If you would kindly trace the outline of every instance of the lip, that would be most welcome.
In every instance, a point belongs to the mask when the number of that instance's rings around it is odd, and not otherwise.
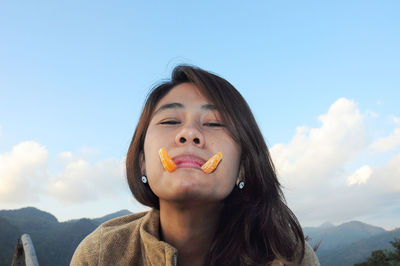
[[[174,161],[178,168],[190,168],[201,169],[201,167],[206,161],[199,157],[192,154],[184,154],[173,157],[173,161]]]

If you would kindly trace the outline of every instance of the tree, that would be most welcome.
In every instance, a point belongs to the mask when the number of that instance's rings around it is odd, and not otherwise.
[[[354,266],[400,266],[400,239],[395,238],[395,240],[394,241],[390,241],[391,245],[394,247],[394,251],[388,251],[378,250],[372,251],[371,255],[367,258],[367,261],[359,263],[360,264],[354,264]]]
[[[381,250],[376,250],[372,252],[370,257],[367,260],[367,265],[382,266],[389,266],[388,260],[386,254]]]
[[[394,241],[390,241],[391,245],[394,247],[394,251],[389,251],[387,256],[390,261],[399,262],[400,264],[400,239],[396,238],[395,239]]]

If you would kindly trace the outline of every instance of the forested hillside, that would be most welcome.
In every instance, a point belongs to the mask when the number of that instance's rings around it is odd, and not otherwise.
[[[12,257],[17,240],[22,234],[27,233],[31,236],[37,255],[39,262],[41,266],[51,266],[55,265],[59,266],[68,265],[75,249],[82,239],[95,229],[100,224],[110,219],[129,214],[129,211],[124,210],[94,219],[88,219],[84,218],[60,223],[52,214],[31,207],[17,210],[4,210],[0,211],[0,265],[11,265]],[[382,250],[391,248],[390,242],[396,238],[400,238],[400,228],[392,231],[387,231],[382,228],[355,221],[353,221],[336,226],[328,223],[324,224],[319,227],[304,227],[304,233],[312,239],[308,241],[313,245],[320,243],[317,253],[322,266],[339,265],[343,266],[355,264],[366,260],[373,250]]]
[[[18,239],[22,234],[27,233],[31,236],[37,255],[39,262],[41,266],[52,265],[68,265],[75,249],[82,239],[96,228],[101,223],[113,218],[131,213],[125,210],[96,219],[82,219],[65,222],[59,222],[53,215],[30,207],[17,210],[0,211],[0,265],[11,265],[14,249]]]

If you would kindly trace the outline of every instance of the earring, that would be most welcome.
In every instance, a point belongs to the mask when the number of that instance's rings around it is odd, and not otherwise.
[[[245,172],[244,167],[245,166],[241,165],[236,183],[237,187],[241,190],[244,188],[245,184]]]
[[[236,182],[237,187],[241,190],[242,189],[244,188],[245,184],[244,178],[241,180],[239,177]]]
[[[148,181],[146,176],[144,174],[141,178],[141,179],[143,183],[147,183]]]

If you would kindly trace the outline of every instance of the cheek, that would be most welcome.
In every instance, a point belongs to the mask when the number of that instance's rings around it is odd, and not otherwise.
[[[224,166],[223,173],[223,174],[226,178],[227,181],[231,183],[235,183],[238,176],[239,168],[239,161],[234,157],[228,157],[227,159],[226,157],[226,162]]]
[[[225,185],[229,187],[233,187],[235,184],[238,177],[240,164],[240,150],[239,146],[235,143],[231,143],[231,145],[227,145],[227,147],[231,147],[232,148],[228,149],[225,150],[225,154],[223,158],[221,170],[222,170],[220,174],[224,176],[225,184]]]
[[[152,134],[150,130],[146,136],[144,143],[144,150],[145,166],[145,170],[148,177],[154,175],[151,173],[155,171],[153,170],[157,170],[157,167],[155,167],[157,162],[157,156],[158,156],[157,152],[157,148],[158,144],[153,140],[158,138],[152,138]],[[150,139],[151,141],[148,140]]]
[[[145,162],[145,168],[147,176],[154,176],[154,172],[156,172],[159,170],[157,166],[160,164],[158,154],[158,150],[156,145],[154,142],[148,143],[145,142],[144,148]]]
[[[158,194],[160,183],[160,178],[163,174],[163,170],[157,154],[157,156],[154,155],[153,153],[146,154],[146,159],[145,164],[146,174],[150,188],[157,196],[159,196],[159,192]]]
[[[231,171],[235,172],[236,173],[238,171],[240,162],[241,153],[241,149],[239,145],[235,142],[232,139],[230,142],[225,145],[225,147],[228,147],[225,152],[226,154],[224,157],[227,159],[226,164],[228,164]]]

